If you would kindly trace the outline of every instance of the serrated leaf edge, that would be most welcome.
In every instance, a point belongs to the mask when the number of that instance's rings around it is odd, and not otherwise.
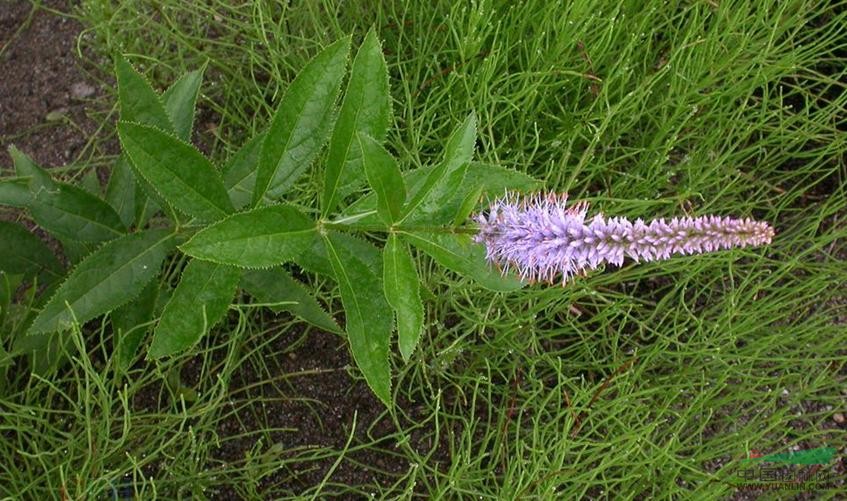
[[[322,217],[326,217],[337,205],[338,191],[350,150],[356,139],[358,133],[354,132],[346,147],[340,169],[334,183],[332,195],[326,203],[326,210],[321,210]],[[389,130],[394,120],[394,115],[391,97],[390,96],[390,77],[386,63],[383,58],[384,65],[382,65],[386,86],[389,92],[387,120],[388,126],[386,132]],[[349,90],[349,81],[352,77],[352,73],[361,50],[361,44],[352,60],[351,67],[346,84],[347,84],[338,113],[339,115],[344,106],[348,97],[347,90]],[[377,50],[382,54],[382,42],[376,34],[372,27],[365,36],[367,37],[373,35],[377,45]],[[354,118],[354,123],[356,123],[360,114],[361,104],[356,108]],[[384,141],[384,137],[378,140],[374,138],[381,145]],[[328,140],[331,141],[334,136],[334,130]],[[364,96],[362,96],[362,103],[364,100]],[[329,202],[337,202],[332,204]]]
[[[172,132],[166,131],[158,127],[138,122],[120,120],[118,124],[125,123],[155,130],[164,134],[184,145],[188,146],[205,159],[211,166],[217,181],[220,181],[223,187],[229,202],[229,198],[220,170],[209,159],[192,144],[181,139]],[[138,173],[169,206],[180,213],[191,218],[196,217],[187,213],[183,210],[176,207],[163,195],[161,191],[141,170],[137,168],[135,160],[128,150],[122,147],[123,152],[126,154],[134,171]],[[222,209],[224,216],[232,215],[232,213]],[[221,221],[217,219],[215,222]],[[217,206],[212,206],[219,209]]]
[[[159,95],[166,113],[171,121],[174,131],[172,132],[176,133],[176,126],[174,118],[170,116],[167,107],[167,100],[164,95],[179,82],[195,71],[199,72],[201,83],[191,102],[191,108],[192,112],[191,116],[191,120],[188,132],[188,139],[192,137],[196,120],[196,105],[201,93],[202,83],[205,76],[205,72],[208,65],[208,59],[203,64],[200,69],[187,72],[175,80],[163,91]]]
[[[119,59],[122,59],[132,70],[136,75],[140,77],[153,92],[154,95],[164,114],[167,123],[170,127],[171,131],[174,131],[175,127],[162,98],[162,92],[157,91],[145,74],[140,71],[128,60],[124,54],[119,54],[115,61],[115,66],[114,71],[117,76],[117,66]],[[120,114],[119,113],[119,121],[133,122],[132,121],[120,119]],[[145,125],[152,126],[154,125],[140,123],[140,125]]]
[[[279,202],[273,204],[257,207],[247,207],[241,211],[232,213],[217,221],[206,226],[187,241],[177,247],[182,253],[195,259],[211,262],[216,264],[230,266],[243,269],[264,270],[272,268],[293,260],[285,261],[267,266],[242,266],[203,257],[199,257],[188,253],[183,250],[183,247],[187,245],[201,232],[214,225],[222,224],[232,218],[250,212],[258,210],[264,210],[272,207],[287,206],[295,208],[299,211],[299,207],[293,204],[285,202]],[[309,219],[316,224],[314,228],[307,231],[318,233],[316,221]],[[298,230],[298,232],[306,232],[306,230]]]
[[[323,48],[313,57],[306,64],[289,84],[280,100],[268,126],[268,132],[269,132],[275,118],[290,91],[292,85],[297,79],[305,68],[311,64],[320,54],[329,47],[343,40],[347,40],[344,61],[344,73],[339,80],[334,92],[335,98],[331,106],[329,125],[330,133],[334,127],[335,121],[337,117],[336,104],[340,90],[344,80],[344,76],[348,73],[347,69],[350,61],[350,50],[352,41],[352,37],[349,35],[334,42]],[[254,188],[254,197],[249,205],[257,207],[267,198],[272,198],[284,194],[284,192],[277,195],[268,195],[274,180],[278,167],[277,163],[260,195],[256,190],[259,180],[259,172],[261,165],[262,153],[264,149],[264,140],[259,155],[260,160],[257,166],[257,184]],[[316,150],[315,157],[322,151],[331,137],[331,132],[322,142]],[[283,149],[283,153],[289,150],[292,135],[296,127],[295,123]],[[317,160],[314,157],[310,162],[299,168],[300,174]],[[297,113],[298,116],[302,114],[302,108]],[[266,135],[265,140],[269,137]]]
[[[103,242],[94,250],[87,254],[67,272],[64,280],[56,286],[52,294],[48,300],[43,303],[38,313],[54,300],[70,278],[77,270],[83,262],[85,262],[89,257],[98,252],[105,246],[115,242],[117,239]],[[121,302],[113,307],[112,311],[137,298],[143,289],[143,286],[136,295]],[[32,332],[32,326],[34,320],[29,326],[26,333],[26,336],[42,334],[58,331],[46,331]],[[154,245],[158,245],[163,241],[169,238],[173,238],[177,233],[171,232],[164,237],[156,242]],[[140,232],[134,233],[127,233],[120,238],[139,234]],[[84,323],[92,319],[88,319],[80,323]],[[157,275],[154,275],[151,280],[155,279]],[[154,229],[150,229],[145,231],[154,231]],[[144,285],[145,286],[150,282],[145,282]]]

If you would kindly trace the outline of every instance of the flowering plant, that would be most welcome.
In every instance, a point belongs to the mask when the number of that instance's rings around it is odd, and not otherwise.
[[[277,311],[285,309],[323,330],[346,333],[354,359],[377,397],[391,405],[389,349],[393,332],[397,331],[399,351],[406,361],[412,356],[424,327],[424,309],[411,245],[447,268],[470,277],[491,290],[518,290],[524,281],[568,279],[607,262],[620,266],[625,257],[646,260],[769,242],[774,232],[766,223],[708,216],[645,222],[599,216],[587,221],[587,204],[566,205],[565,195],[509,195],[496,201],[470,225],[465,224],[484,194],[538,190],[538,183],[526,175],[497,166],[473,162],[477,119],[471,114],[450,136],[440,163],[402,173],[395,158],[383,147],[391,117],[387,69],[375,33],[369,32],[354,58],[343,99],[335,108],[346,71],[350,38],[341,39],[318,54],[290,85],[266,131],[251,139],[219,169],[189,143],[202,71],[187,73],[161,95],[123,58],[115,62],[121,115],[117,128],[123,152],[114,167],[104,196],[56,180],[17,150],[12,149],[17,176],[0,182],[0,203],[26,209],[34,222],[59,240],[72,267],[68,272],[39,239],[18,224],[2,223],[0,230],[7,247],[1,263],[6,299],[20,282],[29,282],[34,311],[12,325],[16,336],[12,354],[30,354],[35,370],[54,368],[69,337],[63,331],[102,316],[114,327],[114,369],[125,372],[149,331],[153,331],[146,357],[156,359],[186,351],[224,317],[239,289]],[[332,278],[338,285],[345,316],[344,329],[289,271],[292,263],[303,270]],[[327,143],[319,207],[310,209],[284,200]],[[388,235],[383,248],[350,233],[382,232]],[[170,291],[168,277],[179,275],[179,284]],[[365,182],[373,191],[355,199]],[[502,274],[486,263],[486,259],[502,268]]]

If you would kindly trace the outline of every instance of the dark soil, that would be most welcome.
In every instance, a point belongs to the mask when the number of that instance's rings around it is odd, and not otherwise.
[[[300,329],[288,329],[258,353],[264,358],[262,370],[245,363],[240,367],[229,386],[235,401],[248,404],[218,423],[218,433],[224,440],[214,459],[226,463],[235,463],[243,459],[256,444],[260,430],[280,430],[269,432],[271,443],[265,443],[265,449],[273,446],[280,449],[282,457],[290,455],[293,461],[290,467],[281,469],[263,480],[263,487],[272,492],[281,488],[296,494],[321,483],[335,459],[318,461],[299,461],[296,456],[307,449],[329,448],[340,452],[350,437],[355,419],[356,426],[351,445],[377,442],[380,448],[393,449],[394,440],[385,437],[396,431],[389,417],[383,414],[385,408],[376,398],[363,380],[353,380],[347,370],[352,364],[346,341],[335,334],[313,331],[303,334]],[[408,461],[399,456],[392,456],[373,447],[348,454],[331,476],[331,481],[350,486],[378,484],[388,488],[409,466]],[[217,492],[219,499],[233,499],[230,488],[223,487]],[[237,440],[226,439],[239,435],[244,437]],[[250,387],[263,380],[262,386]]]
[[[96,128],[96,124],[86,113],[86,104],[97,98],[103,91],[80,69],[76,53],[76,38],[82,27],[78,22],[42,9],[35,9],[28,0],[4,0],[0,5],[0,121],[0,166],[7,167],[12,166],[7,147],[12,144],[43,166],[59,166],[74,162]],[[46,0],[44,6],[54,10],[67,11],[68,7],[65,1]]]

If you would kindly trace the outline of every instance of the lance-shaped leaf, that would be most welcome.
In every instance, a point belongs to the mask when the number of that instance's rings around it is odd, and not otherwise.
[[[504,277],[486,262],[484,246],[472,242],[470,235],[445,233],[404,233],[405,238],[416,247],[432,257],[438,263],[446,268],[471,278],[487,289],[495,291],[512,291],[522,288],[522,283],[514,277]]]
[[[119,56],[115,63],[115,69],[118,87],[118,96],[120,108],[120,118],[124,121],[139,123],[156,127],[163,130],[170,131],[174,130],[173,124],[160,97],[145,78],[123,58]]]
[[[472,159],[476,140],[476,115],[472,112],[466,119],[450,136],[442,162],[430,172],[420,189],[413,195],[404,212],[403,221],[408,220],[412,221],[420,219],[420,215],[427,215],[443,209],[446,201],[455,196],[456,186],[461,186],[465,176],[463,170]],[[428,222],[436,223],[428,219]]]
[[[39,166],[28,156],[19,150],[12,144],[8,151],[13,160],[17,176],[29,178],[29,184],[30,190],[34,192],[43,189],[51,189],[55,183],[49,173],[44,169]]]
[[[459,205],[458,209],[453,217],[452,226],[457,227],[464,224],[481,200],[483,191],[483,186],[477,186],[473,191],[469,191]]]
[[[358,135],[357,140],[363,155],[362,161],[368,181],[377,196],[377,213],[386,225],[391,225],[400,218],[402,206],[405,201],[406,193],[401,174],[394,157],[373,139],[367,136]]]
[[[341,241],[336,239],[334,233],[324,236],[328,256],[338,282],[346,320],[346,330],[354,359],[370,387],[386,406],[391,406],[390,388],[391,384],[390,366],[388,356],[392,326],[392,311],[384,296],[382,282],[379,276]]]
[[[99,198],[102,194],[102,188],[99,180],[97,171],[94,169],[89,169],[78,182],[80,187],[89,193]]]
[[[62,267],[48,247],[37,237],[21,225],[0,220],[0,239],[3,243],[0,247],[0,271],[6,272],[10,274],[21,274],[27,276],[44,271],[54,276],[58,276]]]
[[[291,205],[275,205],[254,209],[231,216],[202,230],[180,247],[183,252],[193,257],[218,263],[250,268],[270,267],[291,260],[309,247],[316,232],[316,223]]]
[[[165,109],[174,127],[173,131],[181,140],[190,141],[194,117],[195,107],[203,77],[204,68],[186,73],[171,85],[162,95]]]
[[[120,55],[116,60],[115,64],[121,120],[136,123],[152,126],[164,131],[170,132],[174,131],[174,126],[164,104],[159,95],[142,75]],[[132,208],[137,226],[142,227],[151,215],[167,204],[156,191],[143,177],[139,177],[134,188],[137,193],[125,202]],[[130,209],[113,204],[123,218]]]
[[[381,144],[385,138],[390,121],[391,109],[387,68],[378,39],[374,31],[370,30],[363,41],[353,62],[350,77],[329,145],[325,173],[325,180],[322,201],[322,215],[325,217],[334,210],[340,197],[347,194],[350,190],[363,182],[362,154],[356,139],[356,134],[363,134],[371,137]]]
[[[162,196],[171,205],[181,211],[200,220],[211,221],[219,220],[231,212],[233,208],[218,172],[206,158],[192,146],[156,128],[127,122],[119,122],[118,130],[122,144],[135,167],[141,174]]]
[[[120,371],[127,371],[144,336],[151,328],[159,291],[159,282],[153,279],[144,288],[138,297],[114,310],[109,316],[113,327],[116,365]]]
[[[45,230],[62,239],[87,242],[99,242],[119,237],[125,233],[126,229],[118,215],[111,206],[101,199],[75,186],[63,183],[54,183],[52,189],[39,189],[32,194],[32,201],[29,208],[34,221]]]
[[[136,201],[138,188],[128,158],[122,153],[112,168],[106,190],[106,200],[113,208],[119,216],[124,225],[128,227],[131,226],[135,219]]]
[[[420,284],[413,260],[407,245],[399,239],[396,233],[392,233],[389,237],[383,252],[384,274],[384,291],[386,299],[396,314],[399,349],[405,361],[409,360],[419,340],[423,326],[424,314],[423,304],[420,295]]]
[[[97,247],[97,243],[93,242],[82,242],[59,237],[58,239],[62,246],[62,250],[65,257],[72,266],[77,264],[85,257],[95,251]]]
[[[21,334],[17,336],[13,345],[12,355],[26,355],[29,360],[29,365],[31,372],[46,378],[65,362],[68,356],[74,356],[77,352],[72,337],[58,332],[51,332],[32,335]]]
[[[223,318],[234,295],[241,275],[241,270],[231,266],[198,260],[191,260],[184,270],[179,283],[170,300],[165,307],[154,333],[148,356],[156,358],[175,354],[191,347],[219,321]]]
[[[294,263],[306,270],[335,280],[335,275],[328,257],[324,240],[320,235],[316,233],[307,247],[303,248],[301,252],[293,258]],[[381,275],[382,267],[379,249],[369,242],[346,233],[336,233],[333,239],[337,242],[342,242],[345,247],[358,256],[362,262],[366,263],[374,274]]]
[[[243,145],[227,162],[223,170],[224,183],[232,203],[237,211],[250,204],[255,186],[258,160],[266,133],[259,133]]]
[[[25,208],[31,203],[31,194],[29,188],[29,177],[22,178],[10,178],[0,179],[0,205],[2,205],[19,208]]]
[[[522,191],[537,189],[540,183],[532,177],[514,170],[495,165],[473,162],[468,166],[463,184],[454,187],[457,199],[465,200],[473,193],[478,191],[495,195],[501,195],[505,190]],[[354,218],[358,224],[376,224],[381,222],[376,213],[376,194],[370,193],[350,205],[344,212],[344,218]],[[424,183],[434,168],[431,165],[405,172],[402,178],[411,198],[422,189]],[[459,212],[463,211],[463,204],[459,204]]]
[[[276,198],[292,186],[317,155],[331,129],[334,106],[346,68],[346,62],[349,50],[350,38],[346,37],[332,44],[310,61],[290,85],[273,118],[261,151],[253,200],[253,206],[257,205],[266,197],[272,199]]]
[[[22,282],[25,276],[21,275],[11,275],[0,270],[0,327],[4,327],[12,301],[18,287]]]
[[[111,310],[137,296],[148,282],[155,277],[164,258],[174,244],[173,234],[167,230],[156,229],[127,235],[107,243],[81,261],[42,309],[28,330],[28,334],[46,333],[68,328],[74,320],[83,323]]]
[[[23,195],[13,189],[8,190],[13,202],[20,202],[30,209],[31,216],[40,226],[60,239],[95,242],[112,239],[125,233],[126,229],[120,219],[111,206],[98,197],[84,190],[72,185],[54,181],[48,172],[37,165],[27,156],[12,146],[9,151],[14,161],[17,174],[29,179],[28,183],[29,191],[26,201],[22,199]]]
[[[317,327],[326,331],[340,333],[341,329],[335,321],[323,308],[311,293],[299,282],[291,277],[289,273],[278,266],[267,270],[248,270],[244,272],[241,283],[246,292],[263,303],[277,305],[269,307],[275,312],[288,311]]]

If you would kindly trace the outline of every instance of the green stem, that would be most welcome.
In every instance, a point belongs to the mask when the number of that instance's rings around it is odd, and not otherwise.
[[[406,225],[394,227],[388,227],[384,225],[374,224],[345,224],[325,222],[321,224],[324,228],[341,231],[352,231],[375,232],[394,233],[398,232],[413,233],[438,233],[461,234],[476,234],[479,230],[474,227],[454,227],[432,226],[408,226]]]

